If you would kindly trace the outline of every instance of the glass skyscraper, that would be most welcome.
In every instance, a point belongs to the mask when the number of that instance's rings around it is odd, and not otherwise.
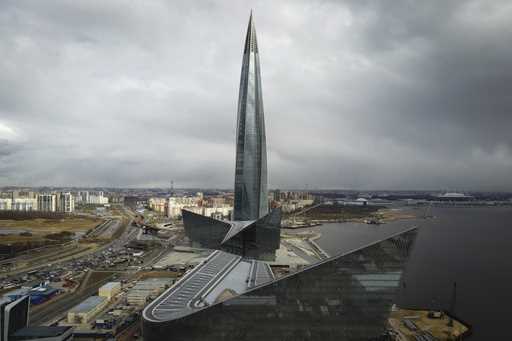
[[[267,167],[266,142],[263,103],[262,96],[259,54],[253,18],[251,13],[247,30],[244,48],[239,94],[237,120],[237,135],[234,208],[233,219],[239,221],[256,220],[268,213],[267,182]]]
[[[277,209],[268,213],[265,135],[258,50],[254,26],[251,13],[246,37],[239,94],[234,217],[233,221],[221,221],[183,210],[183,220],[187,237],[199,246],[217,250],[146,307],[141,315],[144,340],[233,341],[243,340],[290,341],[318,340],[323,341],[368,341],[384,332],[391,308],[400,286],[402,275],[417,234],[417,228],[409,229],[349,252],[332,257],[285,277],[276,279],[270,265],[254,259],[271,259],[280,245],[281,210]]]
[[[251,12],[244,47],[238,103],[235,180],[233,220],[228,222],[202,216],[183,209],[183,220],[187,237],[192,241],[193,245],[205,248],[218,249],[257,259],[273,260],[280,243],[281,212],[279,208],[269,212],[268,204],[267,181],[266,143],[260,71],[259,54],[253,18]]]

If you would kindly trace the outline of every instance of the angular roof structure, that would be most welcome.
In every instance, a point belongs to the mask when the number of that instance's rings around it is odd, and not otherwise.
[[[272,253],[279,248],[281,213],[280,209],[275,209],[257,220],[243,221],[226,221],[208,217],[183,209],[182,213],[186,236],[197,246],[205,248],[224,250],[244,256],[258,259],[262,259],[264,253],[272,258]]]
[[[263,276],[258,280],[259,268],[252,266],[242,290],[234,290],[224,295],[216,295],[215,299],[207,299],[209,284],[224,280],[229,282],[233,269],[244,260],[234,255],[219,252],[210,258],[210,264],[193,271],[149,305],[143,310],[143,336],[146,341],[169,339],[176,340],[264,340],[268,341],[295,340],[366,340],[380,335],[384,330],[389,313],[401,284],[402,275],[416,239],[417,229],[413,228],[307,267],[303,270],[279,279],[273,279],[265,276],[265,264],[262,269]],[[192,278],[196,278],[202,283],[196,283]],[[254,286],[249,284],[255,278]],[[230,285],[236,285],[236,279]],[[248,271],[241,271],[244,276]]]

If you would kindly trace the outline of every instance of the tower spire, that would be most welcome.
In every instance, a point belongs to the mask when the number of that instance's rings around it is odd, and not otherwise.
[[[253,52],[258,53],[258,50],[256,36],[256,32],[254,24],[253,15],[252,9],[251,8],[250,14],[249,21],[247,29],[245,44],[244,53],[248,53]]]

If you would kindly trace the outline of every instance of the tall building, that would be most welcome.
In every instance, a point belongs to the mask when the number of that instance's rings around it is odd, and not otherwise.
[[[273,260],[280,243],[281,210],[277,209],[269,213],[268,204],[267,181],[266,146],[259,55],[253,18],[251,13],[249,20],[244,46],[238,105],[234,207],[233,212],[233,221],[226,222],[192,212],[190,208],[182,210],[185,232],[188,238],[197,246],[222,250],[258,259]]]
[[[336,256],[308,267],[303,270],[276,280],[264,264],[238,265],[236,256],[228,253],[215,254],[146,307],[143,312],[143,335],[145,341],[160,340],[211,340],[215,341],[256,340],[279,341],[283,340],[360,341],[375,338],[385,331],[388,317],[401,284],[401,279],[417,235],[417,228],[412,228],[347,253]],[[233,278],[242,278],[246,280],[237,281]],[[252,280],[256,285],[250,286]]]
[[[52,193],[50,194],[39,194],[37,198],[37,202],[38,210],[44,212],[55,212],[57,209],[57,195]]]
[[[70,213],[74,212],[75,206],[74,200],[74,196],[70,193],[69,192],[65,193],[60,193],[58,197],[58,203],[57,207],[59,212]]]
[[[258,53],[252,14],[247,32],[241,78],[238,117],[234,221],[217,220],[186,210],[182,210],[185,232],[188,238],[199,246],[217,250],[142,310],[142,328],[144,341],[163,340],[217,340],[221,341],[254,340],[279,341],[283,340],[360,341],[372,339],[384,332],[391,308],[400,286],[402,275],[417,234],[417,228],[409,229],[349,252],[332,257],[290,275],[276,279],[270,266],[258,259],[268,259],[280,245],[281,209],[268,211],[266,175],[265,138]]]
[[[256,220],[268,213],[267,186],[267,172],[266,141],[260,70],[259,53],[253,17],[251,12],[247,31],[244,48],[240,84],[238,105],[237,122],[236,164],[235,175],[234,220]]]
[[[0,298],[0,341],[8,341],[11,337],[12,334],[19,330],[28,326],[30,300],[28,296],[24,296],[14,301],[4,298]]]

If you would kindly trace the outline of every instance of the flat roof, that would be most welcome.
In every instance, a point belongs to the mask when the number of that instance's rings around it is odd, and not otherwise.
[[[109,282],[107,283],[102,286],[101,286],[99,290],[106,289],[111,289],[118,286],[121,286],[121,283],[119,282]]]
[[[269,265],[260,261],[245,259],[240,256],[217,250],[205,260],[188,273],[144,309],[143,315],[151,320],[162,321],[174,319],[186,315],[196,310],[215,303],[223,298],[243,293],[254,286],[271,281],[275,278]]]
[[[19,337],[55,337],[63,334],[73,328],[69,326],[35,326],[33,327],[28,327],[17,330],[12,336]]]
[[[100,304],[107,299],[105,298],[107,297],[94,296],[90,296],[85,300],[80,303],[74,307],[68,312],[73,313],[82,313],[87,312],[91,310],[95,307]]]

